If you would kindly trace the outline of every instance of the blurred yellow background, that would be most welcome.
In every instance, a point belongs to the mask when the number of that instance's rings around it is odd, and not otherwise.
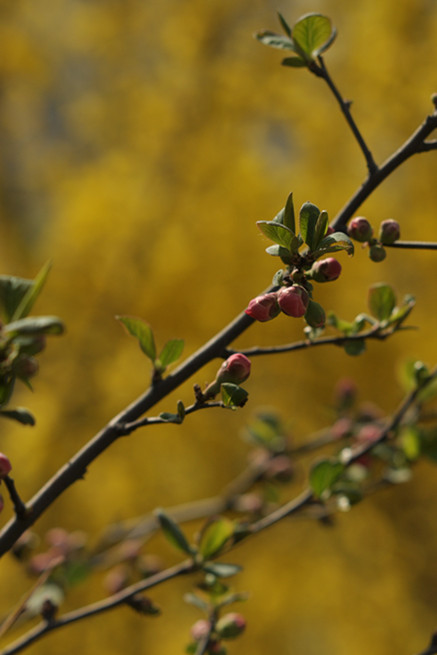
[[[343,95],[353,101],[353,114],[379,163],[398,147],[432,110],[430,95],[436,91],[437,6],[434,0],[360,0],[294,0],[167,0],[143,2],[136,0],[4,0],[0,5],[0,241],[1,273],[32,277],[48,258],[54,266],[36,312],[61,315],[67,326],[67,335],[50,341],[31,395],[23,386],[15,400],[37,416],[35,429],[3,423],[1,450],[10,457],[17,486],[26,500],[110,418],[147,388],[150,373],[147,361],[113,318],[117,313],[140,316],[152,324],[159,346],[171,337],[185,338],[185,354],[190,354],[241,311],[270,282],[278,261],[264,254],[265,242],[254,221],[273,218],[293,190],[297,208],[308,199],[334,216],[365,178],[365,162],[326,86],[306,71],[281,68],[282,53],[261,46],[251,36],[259,28],[278,30],[276,9],[292,24],[305,12],[318,11],[331,17],[340,34],[325,60]],[[336,284],[318,287],[316,300],[348,320],[366,309],[367,286],[380,280],[393,284],[399,295],[414,294],[418,301],[411,320],[421,330],[402,333],[385,343],[371,343],[363,357],[350,358],[340,349],[324,349],[253,360],[249,404],[239,412],[198,412],[180,426],[156,426],[119,441],[89,469],[85,482],[74,485],[41,519],[35,529],[41,535],[53,525],[86,532],[92,545],[107,524],[217,493],[245,466],[247,447],[238,435],[259,405],[277,407],[298,442],[330,422],[334,385],[343,377],[356,377],[361,396],[391,412],[402,398],[397,371],[407,358],[436,362],[434,285],[436,254],[390,249],[386,261],[375,265],[359,247],[353,260],[339,254],[344,273]],[[244,565],[244,572],[235,578],[235,590],[250,592],[250,602],[237,607],[248,618],[247,634],[230,647],[230,653],[323,655],[415,653],[424,648],[437,624],[437,481],[432,465],[420,464],[412,481],[376,496],[339,517],[333,530],[300,519],[279,525],[239,548],[229,559]],[[157,654],[182,652],[199,612],[182,602],[191,580],[183,579],[160,587],[150,595],[164,609],[161,619],[142,618],[126,608],[66,628],[30,648],[29,653]],[[401,222],[403,238],[436,240],[436,154],[428,153],[407,162],[359,211],[375,224],[391,216]],[[236,343],[239,348],[300,340],[303,322],[282,316],[272,323],[255,325]],[[6,556],[1,564],[0,612],[2,617],[31,584],[19,564]],[[216,361],[162,403],[156,411],[174,411],[178,397],[190,404],[193,384],[211,380],[218,366]],[[100,577],[74,589],[64,608],[72,608],[106,595]],[[178,554],[157,541],[163,560],[176,563]]]

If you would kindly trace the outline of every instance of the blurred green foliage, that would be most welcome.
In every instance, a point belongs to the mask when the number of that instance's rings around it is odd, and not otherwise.
[[[159,342],[183,337],[187,355],[208,339],[269,284],[276,265],[263,253],[255,221],[272,219],[291,190],[297,206],[310,199],[333,216],[366,176],[365,163],[326,87],[306,71],[280,67],[281,54],[262,47],[251,36],[261,28],[277,29],[276,9],[292,23],[307,10],[328,14],[339,33],[325,60],[342,93],[353,101],[353,113],[378,162],[397,148],[431,110],[430,96],[435,90],[437,7],[433,0],[341,2],[337,0],[274,2],[270,0],[166,0],[146,3],[139,0],[19,0],[0,4],[0,253],[3,273],[32,278],[49,257],[55,264],[37,311],[61,316],[68,333],[50,346],[32,397],[25,389],[22,400],[37,418],[36,428],[2,424],[2,449],[11,458],[18,490],[26,499],[113,415],[145,389],[149,381],[148,361],[115,321],[114,315],[137,315],[152,325]],[[411,319],[421,330],[398,335],[385,343],[371,343],[364,357],[350,358],[341,350],[323,349],[255,360],[249,382],[250,402],[241,412],[199,412],[180,426],[155,426],[118,442],[91,467],[84,483],[70,489],[37,524],[39,533],[54,525],[87,532],[93,544],[107,523],[217,493],[245,464],[246,446],[237,436],[257,405],[276,405],[289,423],[297,442],[331,421],[334,384],[342,377],[356,377],[362,396],[390,411],[402,397],[395,373],[405,359],[436,361],[434,285],[435,254],[390,249],[386,261],[374,265],[358,247],[353,261],[341,254],[342,278],[320,291],[323,306],[350,320],[365,307],[368,285],[383,281],[418,299]],[[270,530],[240,548],[234,562],[245,565],[235,584],[252,595],[244,610],[249,629],[230,652],[356,655],[416,652],[423,648],[435,626],[437,571],[433,565],[437,536],[435,517],[436,471],[423,463],[412,481],[357,506],[330,530],[312,522],[295,520]],[[70,627],[32,647],[32,653],[154,653],[181,652],[197,613],[181,601],[191,582],[187,578],[157,589],[153,595],[164,615],[156,620],[123,610]],[[405,239],[435,239],[435,154],[415,157],[391,177],[359,211],[374,222],[396,217]],[[239,342],[240,346],[280,343],[300,338],[303,323],[282,317],[266,325],[255,325]],[[17,602],[30,583],[17,563],[2,561],[1,615]],[[73,608],[105,594],[100,578],[76,588],[65,605]],[[157,410],[174,411],[177,399],[192,400],[192,384],[187,384]],[[176,555],[160,541],[149,546],[170,563]],[[212,364],[195,383],[211,381],[217,367]]]

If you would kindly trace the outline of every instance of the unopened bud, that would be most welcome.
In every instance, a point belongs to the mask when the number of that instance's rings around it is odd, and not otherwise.
[[[384,248],[381,244],[377,243],[376,243],[369,248],[369,256],[371,260],[375,262],[379,262],[383,261],[386,257],[386,252]]]
[[[251,368],[251,362],[246,356],[240,353],[235,353],[228,358],[222,365],[219,370],[216,377],[216,382],[223,383],[241,384],[243,382],[249,377]]]
[[[307,291],[301,286],[297,285],[293,285],[288,287],[282,287],[278,292],[277,296],[280,309],[287,315],[294,317],[301,317],[305,314],[309,301],[309,296]]]
[[[342,268],[340,263],[336,259],[332,257],[328,257],[328,258],[321,260],[315,262],[312,267],[310,273],[312,279],[318,282],[324,282],[333,281],[337,279],[340,275]]]
[[[280,310],[277,299],[277,294],[272,292],[255,298],[250,301],[245,313],[255,319],[261,322],[269,321],[277,316],[280,312]]]
[[[1,453],[0,454],[0,479],[4,479],[10,472],[12,470],[12,466],[9,459],[5,454]]]
[[[195,622],[191,628],[190,632],[192,637],[196,641],[200,641],[205,638],[206,638],[210,631],[210,622],[205,619],[200,619]]]
[[[367,242],[372,238],[373,234],[373,229],[368,220],[364,217],[354,217],[350,222],[347,229],[348,235],[355,240],[361,242]]]
[[[380,228],[379,235],[379,239],[382,244],[391,245],[400,238],[400,225],[396,220],[392,219],[387,219],[381,223]]]
[[[244,631],[246,627],[246,620],[241,614],[235,613],[228,613],[219,619],[216,625],[216,631],[221,639],[232,639],[241,635]]]
[[[305,320],[310,327],[317,328],[321,328],[325,326],[326,321],[326,317],[325,312],[322,306],[318,303],[314,301],[310,300],[305,314]]]
[[[13,368],[13,372],[17,377],[27,379],[35,376],[39,369],[39,365],[37,360],[32,356],[24,355],[20,355],[14,363]]]

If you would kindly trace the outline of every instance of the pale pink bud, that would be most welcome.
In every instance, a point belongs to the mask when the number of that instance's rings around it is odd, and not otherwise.
[[[269,321],[277,316],[280,312],[280,310],[277,299],[277,294],[272,292],[255,298],[250,301],[245,313],[255,319],[261,322]]]
[[[219,619],[216,625],[216,631],[221,639],[232,639],[237,637],[243,633],[246,627],[246,620],[241,614],[235,613],[228,613]]]
[[[12,468],[12,466],[8,457],[2,453],[0,453],[0,479],[2,479],[6,477],[10,472]]]
[[[349,236],[355,240],[361,242],[367,242],[372,238],[373,234],[373,229],[367,219],[363,217],[354,217],[350,222],[347,229]]]
[[[205,638],[209,634],[210,628],[210,622],[205,619],[200,619],[194,623],[190,630],[192,638],[196,641],[199,641]]]
[[[315,281],[320,282],[334,281],[338,278],[341,272],[342,268],[340,263],[333,257],[329,257],[322,260],[316,261],[313,265],[311,269],[311,276]]]
[[[307,291],[301,286],[297,285],[293,285],[288,287],[282,287],[277,293],[279,308],[287,315],[294,317],[301,317],[305,314],[309,301],[309,296]]]
[[[246,356],[240,353],[235,353],[228,358],[222,365],[219,370],[216,377],[216,382],[225,383],[230,383],[239,384],[245,381],[249,377],[251,368],[251,362]]]
[[[396,220],[392,219],[387,219],[381,223],[380,227],[379,236],[379,240],[384,244],[388,245],[392,244],[400,238],[400,225]]]

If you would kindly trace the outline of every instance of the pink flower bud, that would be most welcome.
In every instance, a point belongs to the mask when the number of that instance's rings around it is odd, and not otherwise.
[[[216,377],[216,382],[224,383],[225,382],[239,384],[245,381],[249,377],[251,368],[251,362],[246,356],[240,353],[235,353],[228,358],[222,365],[219,370]]]
[[[350,222],[347,230],[350,237],[357,241],[362,242],[367,242],[372,238],[373,234],[373,229],[367,219],[363,217],[354,217]]]
[[[210,628],[210,622],[205,619],[200,619],[192,625],[190,632],[192,637],[195,641],[199,641],[205,638],[209,634]]]
[[[309,296],[307,291],[301,286],[297,285],[293,285],[289,287],[283,287],[278,291],[277,295],[279,307],[285,314],[294,317],[300,317],[305,314],[309,301]]]
[[[392,219],[387,219],[381,223],[380,228],[379,235],[379,239],[382,244],[388,245],[392,244],[400,238],[400,225],[396,220]]]
[[[7,476],[10,472],[12,468],[12,466],[8,457],[2,453],[0,453],[0,479],[2,479]]]
[[[269,321],[277,316],[280,312],[276,293],[270,293],[256,297],[250,301],[245,313],[257,320],[261,322]]]
[[[316,261],[313,265],[311,269],[311,276],[315,281],[320,282],[334,281],[338,278],[340,274],[342,269],[341,264],[337,260],[332,257],[328,257],[328,258],[321,260]]]
[[[246,620],[241,614],[235,613],[228,613],[219,619],[216,625],[216,631],[221,639],[232,639],[237,637],[243,633],[246,627]]]

